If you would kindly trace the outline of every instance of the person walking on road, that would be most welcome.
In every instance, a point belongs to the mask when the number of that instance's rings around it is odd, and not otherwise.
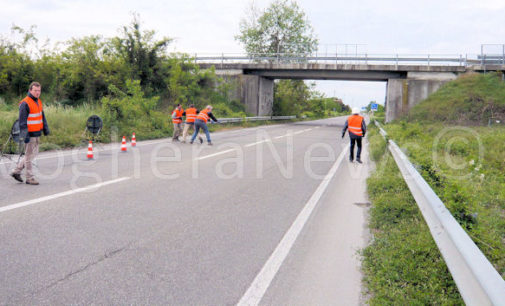
[[[219,122],[214,116],[212,113],[212,107],[211,105],[207,105],[207,107],[201,111],[200,111],[195,120],[195,130],[194,132],[190,143],[192,144],[197,136],[200,129],[201,129],[205,132],[208,144],[208,145],[212,145],[211,139],[210,136],[207,125],[207,121],[211,118],[214,122],[219,123]]]
[[[172,141],[179,141],[179,136],[183,135],[182,134],[182,119],[184,112],[183,108],[182,108],[181,104],[177,104],[176,108],[172,113],[172,118],[173,126],[174,128]]]
[[[22,170],[26,167],[26,184],[33,185],[39,185],[39,182],[35,178],[33,172],[32,164],[39,151],[39,139],[43,132],[46,137],[50,133],[46,118],[43,109],[42,101],[39,99],[41,94],[41,85],[37,82],[32,82],[29,87],[28,95],[19,104],[19,115],[20,139],[24,139],[25,147],[25,154],[11,174],[14,179],[20,182],[23,182],[21,175]]]
[[[362,139],[366,133],[366,125],[365,121],[363,117],[359,115],[359,109],[355,107],[352,110],[352,115],[347,118],[345,125],[342,131],[342,138],[344,138],[346,130],[349,129],[350,145],[350,155],[349,159],[352,163],[354,159],[354,148],[356,142],[357,148],[356,160],[358,163],[362,163],[361,158],[362,143]]]
[[[197,115],[199,112],[199,110],[195,108],[193,104],[190,104],[188,109],[183,113],[186,117],[182,138],[183,138],[182,143],[186,143],[186,138],[189,131],[191,128],[194,132],[194,126]],[[199,136],[200,143],[204,142],[201,136]]]

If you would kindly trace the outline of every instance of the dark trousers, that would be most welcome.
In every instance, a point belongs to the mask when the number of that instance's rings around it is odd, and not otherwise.
[[[357,151],[356,158],[359,159],[360,159],[362,146],[362,137],[357,137],[355,138],[351,137],[350,140],[350,160],[353,160],[354,158],[354,151],[355,143],[357,143]]]

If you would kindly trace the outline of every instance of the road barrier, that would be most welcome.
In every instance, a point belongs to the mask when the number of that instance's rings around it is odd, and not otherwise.
[[[505,305],[505,282],[485,256],[455,219],[440,199],[393,140],[388,139],[388,147],[424,218],[463,299],[467,305]],[[387,140],[387,134],[376,120],[375,122],[382,136]]]
[[[257,121],[278,120],[287,120],[296,119],[296,116],[259,116],[257,117],[250,117],[230,118],[218,118],[218,121],[222,123],[232,123],[250,121]]]

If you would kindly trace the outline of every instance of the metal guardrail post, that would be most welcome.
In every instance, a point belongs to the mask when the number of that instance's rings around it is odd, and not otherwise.
[[[394,141],[388,140],[388,148],[392,155],[419,208],[442,255],[463,299],[467,305],[505,305],[505,282],[500,275],[451,214],[440,199],[411,163]],[[386,132],[381,128],[379,123],[375,121],[382,135],[386,137]]]

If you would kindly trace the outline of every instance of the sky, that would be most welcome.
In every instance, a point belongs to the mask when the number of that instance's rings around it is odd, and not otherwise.
[[[344,50],[344,44],[359,45],[357,51],[370,54],[443,54],[460,55],[480,53],[481,44],[505,44],[505,0],[380,0],[358,0],[350,1],[328,0],[297,0],[298,4],[306,14],[320,43],[319,52],[331,52]],[[117,35],[119,27],[129,24],[133,12],[138,13],[145,29],[155,30],[159,38],[166,36],[175,39],[168,50],[193,54],[243,53],[244,49],[234,38],[239,32],[239,22],[250,6],[251,0],[210,0],[202,1],[184,0],[126,0],[122,1],[102,0],[0,0],[0,36],[11,37],[10,29],[13,24],[26,28],[36,24],[36,34],[40,41],[49,38],[52,42],[69,40],[69,38],[100,34],[105,37]],[[385,82],[372,82],[317,81],[317,89],[329,96],[337,96],[344,99],[344,103],[354,106],[362,106],[373,100],[384,104],[385,92]],[[270,0],[254,0],[254,5],[261,9],[268,6]],[[348,47],[348,52],[354,51],[353,47]]]

